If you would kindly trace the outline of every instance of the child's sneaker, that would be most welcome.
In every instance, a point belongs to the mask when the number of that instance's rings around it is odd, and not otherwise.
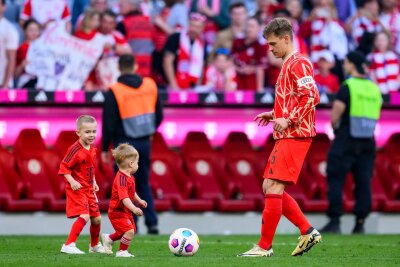
[[[74,242],[67,245],[63,244],[61,250],[62,253],[71,254],[84,254],[86,253],[82,251],[77,248],[75,243]]]
[[[92,247],[92,245],[91,247],[89,243],[89,253],[107,253],[106,250],[100,242],[97,245]]]
[[[114,243],[109,236],[109,234],[103,234],[101,235],[102,239],[104,248],[105,249],[107,254],[112,254],[112,252],[113,254],[112,247]]]
[[[133,257],[135,256],[131,254],[126,250],[120,250],[116,253],[116,257]]]

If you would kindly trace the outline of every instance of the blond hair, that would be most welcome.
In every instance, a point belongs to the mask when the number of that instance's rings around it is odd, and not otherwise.
[[[293,41],[293,32],[291,23],[288,19],[278,17],[280,18],[275,18],[268,23],[263,32],[263,36],[265,39],[271,35],[273,34],[277,36],[277,37],[281,37],[287,34],[289,35],[291,40]]]
[[[112,154],[115,160],[118,167],[126,167],[126,160],[129,159],[133,158],[133,160],[136,160],[139,156],[138,152],[134,147],[127,143],[122,143],[124,144],[119,144],[116,148],[112,150]]]
[[[76,121],[76,127],[78,131],[79,131],[84,123],[96,123],[96,119],[92,116],[88,115],[81,115],[81,117],[80,115]]]

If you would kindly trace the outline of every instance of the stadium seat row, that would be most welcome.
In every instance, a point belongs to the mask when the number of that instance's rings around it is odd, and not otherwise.
[[[275,143],[270,135],[261,150],[254,150],[246,134],[239,132],[230,133],[221,149],[214,149],[203,132],[190,132],[178,152],[168,147],[161,134],[155,134],[153,139],[150,180],[155,200],[156,210],[161,211],[174,210],[180,212],[200,212],[204,211],[241,212],[264,209],[264,198],[261,190],[262,176],[267,158]],[[0,146],[0,210],[9,212],[20,211],[65,211],[64,179],[57,174],[60,162],[68,148],[77,138],[74,131],[64,131],[60,133],[52,149],[47,149],[39,131],[35,129],[24,129],[20,133],[11,152]],[[295,186],[287,187],[287,191],[297,200],[304,211],[311,212],[323,212],[327,209],[326,158],[331,141],[325,134],[318,134],[314,140],[300,175],[299,183]],[[400,211],[400,133],[393,134],[377,156],[372,184],[373,210],[378,211],[393,212]],[[98,193],[99,204],[102,211],[107,211],[112,184],[114,177],[112,163],[108,164],[101,161],[100,152],[96,164],[96,179],[101,189]],[[344,187],[343,204],[345,212],[351,212],[354,204],[352,176],[349,174]]]

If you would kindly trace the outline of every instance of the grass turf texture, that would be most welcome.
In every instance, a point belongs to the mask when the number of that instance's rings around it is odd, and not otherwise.
[[[324,234],[323,242],[314,246],[309,253],[296,257],[289,256],[297,244],[297,236],[287,235],[276,236],[274,240],[274,249],[275,255],[271,258],[239,258],[235,255],[251,248],[253,243],[259,240],[257,236],[200,236],[200,249],[194,257],[176,257],[171,254],[168,248],[168,236],[135,236],[129,251],[137,257],[133,258],[115,258],[115,253],[111,256],[97,254],[73,255],[67,255],[59,252],[62,244],[66,237],[62,236],[0,236],[0,266],[27,266],[31,267],[38,266],[122,266],[183,266],[188,267],[199,266],[203,267],[210,266],[277,266],[390,266],[400,266],[400,237],[395,235],[330,235]],[[81,250],[88,252],[89,236],[81,236],[78,240],[77,245]],[[119,241],[114,246],[114,252],[118,249]]]

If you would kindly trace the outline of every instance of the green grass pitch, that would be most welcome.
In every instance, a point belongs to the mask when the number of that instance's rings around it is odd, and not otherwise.
[[[167,242],[168,236],[144,236],[135,236],[129,251],[134,254],[136,258],[115,258],[115,254],[111,256],[95,254],[75,255],[60,254],[59,250],[66,237],[62,236],[0,236],[0,266],[10,266],[14,267],[25,266],[33,267],[38,266],[63,266],[67,267],[78,266],[128,266],[132,267],[171,266],[177,267],[182,266],[188,267],[197,266],[205,267],[212,266],[228,266],[232,267],[257,266],[381,266],[400,266],[400,237],[396,235],[323,235],[323,242],[313,247],[310,252],[298,257],[293,257],[289,255],[296,246],[297,236],[289,235],[277,235],[274,240],[274,251],[275,255],[271,258],[237,258],[236,254],[248,250],[258,240],[257,236],[236,235],[228,236],[200,236],[200,249],[194,257],[175,257],[169,251]],[[78,240],[77,245],[82,250],[87,251],[89,240],[89,236],[81,236]],[[114,247],[114,252],[118,249],[118,242]]]

